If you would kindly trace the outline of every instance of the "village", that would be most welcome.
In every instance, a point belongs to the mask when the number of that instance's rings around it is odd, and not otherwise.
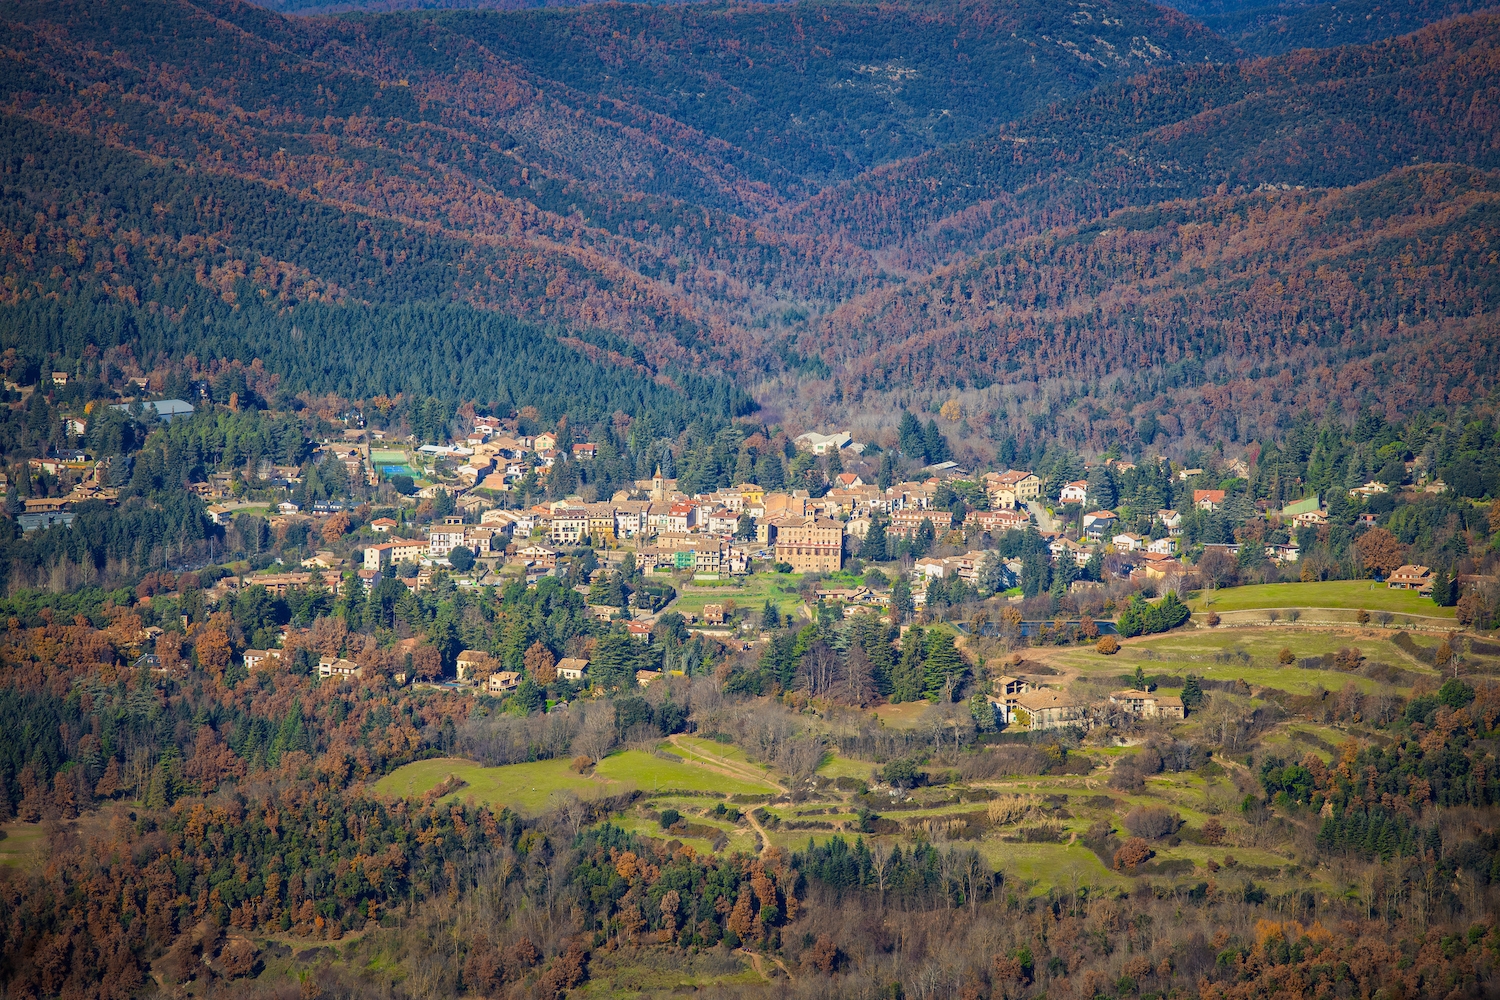
[[[589,615],[649,644],[663,616],[678,615],[692,633],[739,650],[768,638],[742,593],[753,578],[786,580],[801,619],[871,613],[905,633],[909,620],[941,620],[925,610],[930,592],[952,585],[1020,607],[1027,568],[1006,538],[1030,537],[1074,596],[1107,587],[1151,597],[1202,586],[1198,563],[1238,559],[1240,543],[1186,543],[1184,517],[1249,502],[1212,483],[1246,474],[1239,459],[1212,474],[1160,461],[1160,471],[1185,487],[1175,494],[1192,502],[1146,513],[1091,497],[1088,478],[1056,483],[1024,468],[975,473],[946,460],[883,488],[852,471],[837,472],[823,490],[761,488],[754,481],[691,495],[660,471],[605,499],[571,495],[522,507],[523,486],[560,462],[591,463],[598,447],[586,441],[561,448],[554,433],[520,434],[514,420],[479,417],[464,438],[424,446],[357,425],[315,445],[309,464],[264,467],[250,490],[244,478],[219,471],[190,486],[215,524],[227,527],[242,515],[263,516],[271,533],[308,538],[301,565],[270,564],[220,577],[202,592],[212,606],[257,586],[276,599],[315,589],[337,598],[353,585],[369,594],[388,580],[417,593],[441,581],[462,588],[491,588],[563,577],[589,600]],[[986,694],[1000,725],[1035,730],[1085,726],[1103,709],[1147,718],[1182,719],[1188,711],[1180,697],[1132,688],[1112,693],[1107,706],[1090,704],[1020,673],[998,677]],[[32,460],[51,475],[72,473],[77,483],[60,497],[28,499],[18,517],[26,531],[67,521],[75,504],[113,500],[116,492],[101,485],[106,470],[80,454]],[[1325,525],[1328,506],[1315,495],[1276,508],[1262,502],[1248,512],[1266,560],[1282,567],[1299,561],[1297,533]],[[525,679],[490,653],[469,649],[457,655],[448,675],[420,677],[398,669],[391,680],[505,698]],[[394,505],[295,502],[304,472],[330,464],[371,489],[398,483]],[[846,432],[795,437],[795,448],[821,458],[842,453],[857,468],[862,448]],[[1389,574],[1388,587],[1431,593],[1434,573],[1425,566],[1404,565]],[[548,672],[576,692],[589,686],[589,659],[565,656]],[[315,664],[320,678],[359,677],[363,671],[353,660],[329,654]],[[249,671],[276,666],[282,648],[244,649],[243,665]],[[1115,628],[1084,613],[1067,627],[1092,640]],[[629,597],[606,584],[627,572],[658,583],[635,587]],[[165,420],[192,414],[192,405],[178,400],[151,404]],[[1385,483],[1371,482],[1348,492],[1359,500],[1389,492]],[[643,688],[672,670],[641,669],[635,679]],[[1132,472],[1132,463],[1104,459],[1111,477]],[[989,627],[978,621],[956,625],[960,632]],[[1007,614],[1025,636],[1020,610]],[[281,629],[283,645],[295,627]]]

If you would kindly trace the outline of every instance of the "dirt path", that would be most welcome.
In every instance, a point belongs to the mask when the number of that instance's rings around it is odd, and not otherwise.
[[[768,834],[751,812],[741,813],[757,833],[759,837],[761,846],[759,853],[763,854],[770,848],[770,840]]]
[[[742,765],[724,758],[712,757],[702,751],[682,744],[683,734],[677,734],[668,738],[668,742],[685,754],[690,763],[738,780],[749,781],[770,785],[781,793],[787,793],[786,787],[774,779],[768,772],[762,771],[748,764]]]
[[[787,792],[786,788],[767,773],[758,770],[748,765],[740,765],[722,758],[709,758],[706,753],[681,744],[682,734],[670,736],[667,740],[682,753],[689,755],[686,759],[692,764],[737,780],[752,781],[769,784],[782,793]],[[746,810],[741,813],[760,837],[760,853],[764,853],[772,845],[768,833],[754,816],[752,811]]]
[[[743,955],[748,959],[754,970],[768,982],[772,980],[772,976],[765,970],[763,959],[761,955],[743,948],[736,949],[736,953]],[[771,960],[787,978],[790,983],[794,980],[789,970],[781,958],[774,956],[769,956]]]

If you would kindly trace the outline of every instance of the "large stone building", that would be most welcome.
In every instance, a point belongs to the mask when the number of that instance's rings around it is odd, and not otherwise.
[[[843,524],[835,520],[816,517],[805,517],[796,519],[784,519],[777,529],[775,550],[777,560],[791,565],[793,572],[836,572],[842,568],[843,540]]]

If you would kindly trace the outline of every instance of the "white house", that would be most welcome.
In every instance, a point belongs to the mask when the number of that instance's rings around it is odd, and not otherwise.
[[[583,658],[577,658],[565,657],[557,662],[556,667],[558,678],[574,682],[581,682],[586,676],[590,660]]]
[[[1151,541],[1146,545],[1146,551],[1153,553],[1167,555],[1171,555],[1175,554],[1176,548],[1176,540],[1170,536],[1165,537]]]
[[[823,455],[838,451],[849,446],[852,442],[852,436],[846,432],[837,432],[827,435],[811,432],[800,435],[793,440],[798,447],[809,451],[816,455]]]
[[[326,656],[320,659],[318,669],[320,678],[357,676],[362,676],[362,669],[354,662],[341,658]]]

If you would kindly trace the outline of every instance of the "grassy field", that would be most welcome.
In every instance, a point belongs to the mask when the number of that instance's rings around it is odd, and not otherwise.
[[[847,777],[868,781],[872,768],[878,766],[870,762],[843,757],[831,753],[817,772],[818,775],[830,779],[836,779],[840,777]]]
[[[0,826],[0,830],[5,836],[0,841],[0,866],[17,867],[29,867],[39,861],[47,845],[41,824],[31,824],[14,821]]]
[[[749,608],[758,614],[768,599],[773,601],[783,614],[793,613],[801,602],[797,589],[801,579],[801,574],[756,573],[736,581],[722,581],[718,586],[708,583],[687,585],[669,609],[685,614],[701,615],[705,604],[734,601],[737,607]]]
[[[1257,609],[1306,608],[1364,609],[1371,612],[1384,611],[1440,618],[1452,618],[1455,609],[1440,607],[1413,591],[1391,590],[1386,585],[1366,581],[1337,581],[1256,585],[1200,592],[1188,602],[1193,611],[1213,610],[1217,612]]]
[[[713,792],[725,795],[767,793],[775,790],[768,784],[732,778],[685,761],[679,763],[632,749],[607,758],[588,777],[571,772],[568,761],[562,759],[489,768],[464,759],[442,758],[419,761],[400,768],[376,782],[376,793],[390,797],[417,798],[452,774],[468,783],[447,798],[459,802],[471,796],[477,801],[497,807],[507,806],[529,816],[544,812],[556,797],[570,792],[584,798],[607,796],[633,790],[653,791],[674,789]]]
[[[1350,734],[1329,726],[1299,722],[1290,724],[1262,740],[1263,745],[1291,759],[1300,759],[1309,752],[1314,754],[1327,764],[1336,757],[1338,745],[1350,738]]]
[[[1071,844],[1017,843],[986,839],[977,845],[982,855],[1004,873],[1008,891],[1018,891],[1020,882],[1028,884],[1032,893],[1040,893],[1051,887],[1069,888],[1075,886],[1107,890],[1130,886],[1130,880],[1108,869],[1094,853],[1080,843]]]
[[[1113,683],[1113,678],[1132,673],[1138,665],[1147,675],[1162,673],[1181,675],[1191,672],[1208,679],[1225,680],[1241,679],[1255,687],[1274,687],[1294,693],[1309,693],[1318,689],[1337,690],[1349,683],[1369,692],[1385,686],[1378,681],[1354,672],[1303,669],[1295,665],[1283,666],[1277,658],[1282,649],[1290,649],[1297,659],[1333,653],[1346,646],[1359,649],[1367,661],[1393,664],[1412,676],[1437,676],[1431,669],[1414,661],[1392,643],[1382,629],[1229,628],[1214,629],[1184,629],[1158,636],[1127,640],[1118,654],[1106,657],[1091,648],[1062,649],[1045,657],[1050,664],[1076,671],[1083,678]]]
[[[596,768],[596,775],[612,782],[617,782],[646,791],[673,790],[716,792],[724,795],[743,794],[762,794],[776,791],[769,783],[731,777],[698,765],[686,759],[679,763],[639,751],[626,751],[606,758]]]
[[[914,728],[919,724],[922,718],[932,706],[925,700],[895,704],[880,705],[874,713],[878,721],[891,728],[904,729]]]
[[[567,760],[555,760],[488,768],[471,761],[455,758],[437,758],[407,764],[379,780],[374,787],[378,794],[395,798],[418,798],[452,774],[468,783],[447,798],[451,801],[460,801],[472,796],[478,801],[498,808],[506,806],[530,816],[546,810],[556,794],[572,792],[582,797],[599,797],[629,790],[624,783],[580,776],[569,770]]]
[[[597,950],[589,963],[590,979],[572,995],[590,998],[615,998],[688,994],[715,986],[747,986],[762,983],[764,979],[746,962],[721,947],[643,963],[638,955]]]
[[[376,786],[387,794],[420,795],[452,772],[470,782],[453,797],[472,797],[534,815],[543,812],[563,793],[594,797],[636,789],[645,793],[610,819],[629,831],[661,842],[675,839],[701,853],[751,853],[760,845],[752,816],[734,822],[711,811],[724,795],[766,796],[738,807],[748,813],[766,800],[766,845],[796,852],[836,836],[853,839],[860,806],[868,801],[884,834],[869,838],[886,847],[931,840],[946,850],[954,830],[978,831],[979,838],[951,841],[960,851],[974,846],[1006,876],[1008,893],[1039,895],[1051,889],[1113,892],[1138,886],[1140,879],[1114,870],[1081,841],[1103,820],[1123,839],[1130,835],[1123,820],[1136,807],[1166,807],[1185,824],[1181,841],[1152,840],[1155,859],[1141,874],[1147,880],[1194,884],[1209,878],[1209,863],[1219,866],[1218,881],[1233,886],[1249,879],[1281,892],[1317,878],[1294,843],[1268,843],[1251,830],[1239,807],[1251,775],[1240,756],[1221,757],[1197,771],[1154,773],[1137,793],[1110,788],[1111,768],[1141,750],[1141,733],[1127,742],[1091,739],[1074,751],[1095,763],[1092,773],[1007,777],[942,786],[949,761],[929,767],[934,785],[913,790],[915,808],[897,808],[883,795],[867,801],[833,787],[832,778],[869,779],[873,763],[829,754],[818,773],[822,780],[806,794],[771,797],[789,779],[748,759],[737,746],[695,736],[676,736],[657,745],[658,753],[636,750],[610,756],[589,776],[574,775],[561,760],[490,769],[455,760],[426,761],[403,768]],[[1050,681],[1094,697],[1121,684],[1138,666],[1149,675],[1197,675],[1207,680],[1245,679],[1253,688],[1275,688],[1296,693],[1338,689],[1350,683],[1367,690],[1398,690],[1436,675],[1390,642],[1395,630],[1349,626],[1318,628],[1301,626],[1193,628],[1129,640],[1118,655],[1106,658],[1091,648],[1038,648],[1024,654],[1060,669]],[[1334,727],[1290,717],[1259,737],[1258,747],[1292,761],[1311,753],[1329,762],[1349,733]],[[1352,672],[1281,665],[1278,654],[1286,647],[1297,658],[1320,657],[1349,646],[1361,649],[1365,666]],[[989,797],[1017,794],[1036,798],[1034,810],[1000,828],[989,827]],[[893,728],[918,726],[932,707],[920,703],[875,708],[883,725]],[[1052,843],[1021,843],[1017,830],[1044,821],[1058,821],[1061,839]],[[676,808],[696,829],[693,837],[661,830],[658,812]],[[1210,818],[1223,823],[1230,833],[1219,847],[1195,843]],[[1192,716],[1173,733],[1192,740],[1202,723]],[[834,729],[851,720],[831,717],[823,723]],[[792,829],[805,822],[835,829]],[[606,995],[623,995],[617,982]]]
[[[656,821],[637,817],[622,817],[612,821],[616,826],[642,837],[653,838],[663,841],[677,840],[700,854],[708,855],[713,853],[711,842],[704,838],[683,836],[663,830]]]

